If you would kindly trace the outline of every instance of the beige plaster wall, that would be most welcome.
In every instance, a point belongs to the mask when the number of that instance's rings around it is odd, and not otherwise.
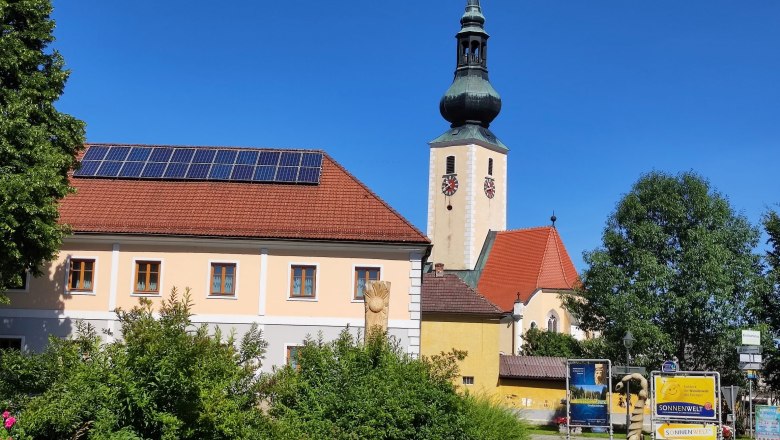
[[[489,230],[504,230],[506,226],[506,181],[507,159],[506,155],[477,145],[463,145],[431,148],[431,159],[433,164],[429,181],[429,196],[432,202],[429,206],[429,233],[434,245],[430,261],[444,263],[446,268],[455,270],[472,269]],[[441,189],[443,177],[446,171],[446,160],[447,156],[455,156],[455,170],[459,183],[458,191],[451,197],[444,196]],[[496,196],[492,199],[488,199],[483,190],[490,157],[494,161],[492,177],[496,185]],[[447,209],[448,204],[452,206],[452,210]]]
[[[26,292],[9,292],[11,308],[111,312],[112,258],[117,257],[115,280],[115,306],[127,309],[137,305],[140,297],[147,297],[157,306],[175,286],[181,294],[189,287],[195,314],[215,315],[256,316],[260,314],[263,289],[261,284],[262,266],[261,247],[200,245],[196,242],[185,244],[157,244],[156,239],[149,239],[149,243],[119,243],[118,252],[113,253],[113,243],[66,242],[56,259],[47,267],[43,276],[31,278]],[[354,272],[356,267],[379,267],[381,280],[392,282],[389,319],[394,320],[409,320],[412,276],[419,277],[419,270],[413,273],[410,258],[411,250],[387,250],[377,246],[376,252],[367,247],[351,250],[322,250],[324,246],[314,244],[292,250],[268,248],[265,282],[265,316],[362,319],[364,315],[364,302],[353,299]],[[66,283],[66,264],[69,258],[95,258],[95,290],[90,294],[64,294]],[[317,295],[315,301],[289,299],[291,264],[308,264],[317,266]],[[237,268],[235,296],[225,297],[209,296],[209,287],[211,263],[235,263]],[[161,266],[159,295],[141,295],[134,292],[135,264],[137,260],[159,261]]]
[[[558,332],[567,334],[571,334],[571,321],[570,316],[561,304],[557,292],[545,291],[537,291],[529,300],[525,306],[523,318],[523,332],[527,331],[530,327],[532,322],[536,322],[539,329],[547,330],[547,322],[550,312],[553,311],[557,314],[558,320]]]

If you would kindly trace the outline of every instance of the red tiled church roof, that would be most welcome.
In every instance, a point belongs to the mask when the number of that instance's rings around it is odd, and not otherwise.
[[[433,273],[424,274],[422,288],[421,309],[423,313],[443,313],[485,315],[501,315],[502,311],[495,305],[476,292],[464,282],[456,274],[448,274],[438,277]]]
[[[578,281],[577,272],[555,227],[550,226],[526,229],[498,232],[476,288],[486,297],[505,311],[511,310],[518,294],[522,302],[527,303],[533,293],[540,289],[561,290],[572,289]]]
[[[78,190],[61,201],[60,208],[61,222],[69,225],[74,233],[105,233],[283,239],[298,239],[393,242],[429,244],[427,237],[325,153],[319,185],[199,181],[141,180],[71,177],[71,184]]]

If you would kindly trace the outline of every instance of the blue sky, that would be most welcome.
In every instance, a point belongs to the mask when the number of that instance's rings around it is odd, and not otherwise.
[[[130,2],[54,0],[57,47],[73,72],[58,108],[87,122],[87,140],[97,142],[314,148],[325,150],[423,231],[426,224],[428,143],[449,127],[438,113],[438,101],[451,82],[454,69],[455,37],[466,0],[427,0],[418,2],[330,1],[231,1],[135,0]],[[583,269],[581,252],[598,247],[607,216],[641,174],[653,170],[698,172],[729,198],[734,208],[757,224],[763,211],[780,202],[780,30],[780,1],[662,0],[647,2],[616,0],[482,0],[490,39],[489,65],[491,81],[503,98],[503,110],[490,129],[509,147],[508,227],[513,229],[547,224],[554,209],[561,235],[578,268]]]

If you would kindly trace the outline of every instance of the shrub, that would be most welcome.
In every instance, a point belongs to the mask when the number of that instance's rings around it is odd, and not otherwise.
[[[465,416],[467,421],[466,430],[468,438],[487,440],[528,440],[530,437],[527,426],[524,422],[520,420],[514,412],[504,407],[487,397],[469,395],[465,397]]]
[[[52,339],[46,352],[38,355],[18,354],[6,357],[12,360],[10,365],[3,361],[2,373],[15,368],[18,374],[0,375],[0,390],[18,389],[10,406],[19,408],[16,439],[84,438],[101,439],[212,439],[263,438],[268,429],[268,421],[258,409],[258,370],[266,345],[256,327],[244,336],[239,349],[235,348],[232,335],[223,341],[219,330],[211,337],[206,326],[193,327],[190,318],[191,303],[188,292],[181,299],[174,288],[169,299],[163,301],[156,318],[149,300],[142,299],[140,305],[127,312],[118,309],[124,340],[103,345],[94,329],[82,324],[73,340]]]

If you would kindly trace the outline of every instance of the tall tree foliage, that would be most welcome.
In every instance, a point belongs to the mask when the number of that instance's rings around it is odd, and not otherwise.
[[[763,225],[768,236],[769,249],[766,255],[766,262],[768,267],[767,276],[767,292],[756,308],[762,313],[762,318],[769,326],[765,349],[764,380],[775,391],[780,390],[780,350],[774,342],[774,339],[780,337],[780,215],[774,211],[769,211],[764,217]]]
[[[573,337],[567,334],[545,331],[535,328],[530,328],[523,337],[522,354],[528,356],[550,356],[572,358],[581,357],[583,354],[583,350],[579,342]]]
[[[55,25],[50,16],[52,9],[50,0],[0,0],[0,292],[21,283],[24,272],[28,270],[38,275],[41,263],[52,259],[59,248],[64,231],[58,223],[57,201],[70,192],[66,172],[75,165],[74,157],[84,142],[84,123],[55,109],[54,102],[62,95],[69,73],[59,52],[47,49],[54,39],[52,32]]]
[[[636,340],[631,351],[636,355],[634,363],[657,367],[662,360],[677,357],[682,369],[736,371],[737,360],[733,349],[739,342],[739,329],[755,320],[747,306],[752,293],[761,286],[760,258],[752,252],[758,241],[759,233],[743,216],[735,213],[724,196],[711,189],[707,181],[691,172],[675,176],[654,172],[641,177],[631,190],[618,204],[616,210],[609,218],[603,234],[603,247],[584,254],[588,269],[583,273],[581,290],[563,298],[566,306],[580,319],[582,329],[603,332],[609,354],[617,360],[625,357],[621,339],[630,328]]]

